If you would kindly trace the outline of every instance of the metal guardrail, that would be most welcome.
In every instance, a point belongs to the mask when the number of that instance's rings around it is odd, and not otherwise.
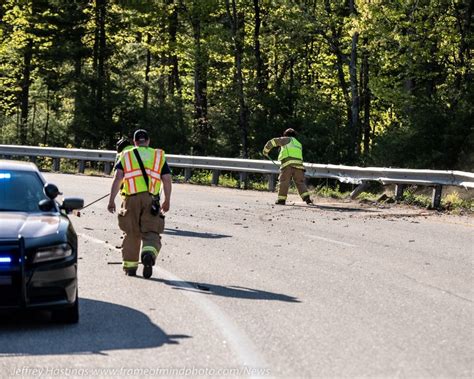
[[[370,181],[375,181],[385,184],[396,184],[395,197],[401,199],[405,185],[420,185],[433,187],[432,207],[438,208],[440,204],[442,187],[447,185],[468,188],[474,188],[474,173],[458,171],[424,170],[346,166],[340,165],[305,163],[306,172],[305,176],[311,178],[324,178],[335,179],[344,183],[350,183],[359,185],[350,196],[356,197]],[[272,192],[275,188],[276,176],[279,172],[279,166],[270,161],[196,156],[173,155],[169,153],[167,160],[170,167],[185,168],[185,180],[190,180],[192,169],[204,169],[213,171],[212,184],[217,185],[220,172],[225,171],[240,172],[240,180],[244,182],[246,173],[256,173],[268,175],[269,188]],[[0,145],[0,156],[10,157],[19,156],[28,156],[33,162],[38,157],[48,157],[53,158],[53,170],[60,171],[60,159],[78,160],[78,172],[84,172],[86,161],[96,161],[105,163],[104,172],[110,174],[116,155],[116,151],[24,146],[14,145]]]

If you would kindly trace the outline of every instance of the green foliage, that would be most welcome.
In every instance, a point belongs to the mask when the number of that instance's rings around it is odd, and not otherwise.
[[[380,195],[369,192],[362,192],[357,196],[357,200],[362,201],[360,200],[365,200],[374,202],[378,199]]]
[[[327,197],[336,199],[340,199],[347,198],[351,192],[341,191],[339,184],[337,184],[334,186],[322,185],[317,187],[314,192],[319,196],[323,197]]]
[[[460,197],[459,193],[455,191],[455,192],[449,194],[442,198],[441,205],[443,209],[458,211],[467,210],[474,213],[474,199],[464,199]]]
[[[212,176],[212,172],[210,171],[204,170],[200,170],[198,171],[193,171],[193,174],[189,182],[192,184],[209,185],[211,184]]]
[[[429,208],[431,205],[431,198],[428,196],[421,194],[417,194],[412,190],[410,189],[403,192],[403,202],[410,205],[421,206],[419,207]]]
[[[235,17],[228,14],[225,0],[140,0],[136,1],[88,0],[63,1],[55,0],[4,0],[0,5],[0,142],[113,149],[119,136],[131,136],[135,128],[149,129],[153,145],[162,147],[170,154],[189,154],[240,157],[246,144],[250,158],[258,158],[264,143],[289,127],[297,129],[304,147],[304,160],[319,163],[344,163],[401,167],[472,170],[474,166],[472,51],[472,8],[463,0],[430,2],[426,1],[309,1],[227,0],[236,10]],[[243,94],[239,92],[237,77],[238,67],[242,72]],[[231,175],[227,179],[232,186],[237,179]]]
[[[190,184],[211,185],[212,181],[212,171],[204,170],[194,170],[192,176],[189,181]],[[219,176],[219,180],[218,185],[224,187],[234,188],[238,188],[244,185],[240,183],[238,178],[239,174],[235,173],[221,173]],[[260,175],[251,175],[248,180],[248,189],[261,190],[268,190],[268,184],[264,178]],[[182,182],[184,179],[184,175],[179,175],[177,179]],[[174,176],[174,177],[176,181],[176,177]]]

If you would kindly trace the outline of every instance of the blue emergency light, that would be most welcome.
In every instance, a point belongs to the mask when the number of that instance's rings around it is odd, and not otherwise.
[[[5,256],[0,256],[0,264],[5,263],[11,263],[12,261],[11,257]]]

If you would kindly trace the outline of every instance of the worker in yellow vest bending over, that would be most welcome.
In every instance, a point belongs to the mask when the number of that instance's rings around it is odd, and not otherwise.
[[[303,164],[302,144],[295,138],[297,133],[294,129],[290,128],[283,133],[283,137],[275,138],[272,139],[267,142],[263,150],[263,155],[268,156],[271,150],[275,147],[279,147],[280,151],[278,159],[280,163],[279,187],[278,198],[276,204],[284,205],[286,201],[291,179],[293,179],[301,198],[308,204],[312,204],[309,192],[304,181],[304,174],[305,170]]]
[[[170,207],[170,199],[172,186],[171,173],[166,160],[164,151],[160,149],[154,149],[149,147],[150,140],[147,131],[140,129],[134,132],[134,148],[122,151],[119,162],[115,165],[115,174],[111,189],[108,210],[112,213],[116,212],[115,197],[120,190],[123,202],[117,216],[120,229],[124,232],[124,238],[122,246],[123,266],[126,275],[135,276],[139,263],[140,257],[144,267],[142,275],[146,278],[150,278],[152,274],[152,268],[161,249],[161,235],[164,230],[164,217],[163,213],[168,211]],[[163,184],[164,200],[160,206],[160,189]]]

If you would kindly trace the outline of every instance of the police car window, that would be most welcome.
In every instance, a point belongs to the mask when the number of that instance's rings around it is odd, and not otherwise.
[[[43,183],[35,172],[17,171],[0,171],[0,211],[40,212],[40,210],[38,205],[39,201],[46,198],[43,192]]]

